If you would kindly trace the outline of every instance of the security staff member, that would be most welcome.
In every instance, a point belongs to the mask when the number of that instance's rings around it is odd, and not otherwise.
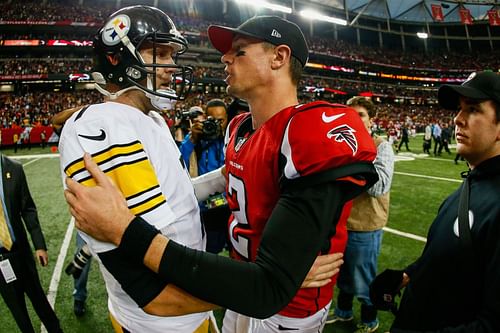
[[[36,250],[36,256],[43,267],[49,263],[44,237],[40,225],[35,204],[30,193],[22,165],[2,155],[0,166],[0,262],[0,292],[6,304],[10,310],[18,326],[23,333],[35,332],[28,314],[24,294],[27,294],[35,310],[49,333],[56,332],[62,332],[58,319],[47,299],[41,286],[31,248],[29,244],[23,221],[30,235]]]

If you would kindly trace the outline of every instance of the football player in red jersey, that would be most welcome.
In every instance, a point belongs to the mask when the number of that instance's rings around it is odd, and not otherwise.
[[[335,242],[334,236],[339,223],[344,223],[349,213],[350,200],[371,186],[377,179],[373,165],[376,149],[357,112],[350,108],[321,101],[302,105],[298,103],[297,86],[302,70],[308,60],[308,48],[300,28],[292,22],[273,16],[257,16],[245,22],[236,29],[212,25],[208,31],[211,42],[223,55],[228,93],[249,102],[250,113],[238,116],[230,123],[226,143],[225,180],[232,217],[229,222],[229,235],[233,246],[232,259],[192,250],[162,236],[152,227],[127,209],[123,198],[87,154],[83,159],[98,185],[89,189],[68,179],[65,195],[78,227],[97,238],[115,243],[130,260],[142,262],[162,277],[200,298],[233,310],[226,313],[223,331],[235,332],[244,326],[245,332],[278,332],[284,330],[303,332],[319,332],[323,327],[332,297],[332,284],[312,289],[299,289],[317,255],[341,249],[344,244]],[[159,315],[167,314],[160,295],[146,310]]]

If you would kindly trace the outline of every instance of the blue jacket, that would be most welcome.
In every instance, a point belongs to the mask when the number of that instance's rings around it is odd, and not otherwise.
[[[195,146],[190,139],[192,134],[190,132],[184,139],[179,148],[183,159],[186,165],[187,169],[189,169],[189,157],[196,147],[198,166],[198,176],[219,168],[224,165],[224,137],[209,141],[202,140]]]

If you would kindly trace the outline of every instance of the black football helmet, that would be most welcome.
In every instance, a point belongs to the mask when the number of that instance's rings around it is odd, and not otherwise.
[[[107,20],[104,26],[98,31],[93,43],[95,58],[94,77],[97,83],[111,82],[117,85],[122,89],[136,87],[142,90],[152,99],[165,98],[177,100],[183,100],[191,88],[193,67],[173,64],[159,64],[156,60],[156,50],[158,44],[167,44],[174,48],[175,59],[188,49],[188,42],[176,28],[169,16],[157,8],[141,5],[123,8],[112,14]],[[171,89],[158,89],[156,85],[156,68],[175,68],[176,72],[172,76],[172,84]],[[153,63],[145,63],[139,52],[142,46],[153,47]]]

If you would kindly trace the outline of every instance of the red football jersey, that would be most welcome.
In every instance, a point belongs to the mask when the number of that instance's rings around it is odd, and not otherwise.
[[[229,126],[229,133],[226,151],[227,191],[228,204],[232,211],[232,215],[229,221],[229,235],[232,245],[232,258],[248,261],[255,261],[263,230],[281,194],[280,181],[282,177],[290,180],[358,162],[372,162],[376,155],[376,149],[370,136],[355,109],[319,101],[312,103],[290,107],[279,112],[257,129],[252,131],[250,113],[243,114],[234,119]],[[319,288],[300,289],[294,298],[280,314],[291,317],[308,317],[330,302],[333,291],[332,284]],[[351,205],[346,203],[336,230],[337,232],[331,241],[330,253],[344,251],[347,237],[345,223],[349,214]]]

